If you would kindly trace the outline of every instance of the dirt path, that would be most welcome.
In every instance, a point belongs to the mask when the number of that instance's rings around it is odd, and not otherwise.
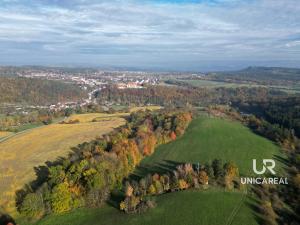
[[[246,188],[243,192],[243,195],[240,201],[233,210],[232,212],[228,218],[225,224],[226,225],[231,225],[235,217],[243,204],[245,199],[247,195],[247,189]]]

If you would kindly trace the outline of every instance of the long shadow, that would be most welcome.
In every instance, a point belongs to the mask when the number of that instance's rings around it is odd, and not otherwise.
[[[36,179],[24,185],[22,189],[20,189],[15,192],[15,197],[16,207],[18,210],[25,197],[28,193],[35,192],[47,179],[49,175],[49,167],[58,165],[62,164],[62,163],[65,158],[61,157],[59,157],[54,161],[46,161],[45,164],[47,165],[38,166],[34,167],[35,175],[36,175]],[[0,225],[2,225],[1,222]]]
[[[123,200],[124,200],[124,196],[125,196],[123,192],[118,190],[114,191],[112,191],[112,192],[109,199],[107,200],[107,204],[108,204],[113,207],[117,209],[119,209],[120,202]]]
[[[154,165],[148,165],[138,166],[134,172],[128,178],[128,180],[134,181],[138,182],[141,179],[145,177],[150,174],[152,175],[156,173],[161,175],[164,174],[171,173],[175,170],[177,166],[182,164],[184,163],[169,160],[165,160],[161,163],[158,163]],[[124,199],[124,195],[123,191],[113,191],[110,198],[107,202],[109,205],[115,208],[119,209],[119,205],[122,200]]]
[[[12,217],[7,214],[1,214],[0,212],[0,225],[6,225],[10,223],[14,225],[16,225],[16,223]]]
[[[138,181],[139,180],[149,174],[153,174],[156,173],[161,175],[163,174],[170,173],[175,170],[177,166],[183,164],[182,162],[178,162],[169,160],[163,160],[163,162],[150,165],[144,165],[138,166],[134,172],[134,173],[129,176],[129,179]]]
[[[269,224],[268,219],[267,217],[262,214],[262,209],[260,206],[262,205],[262,201],[261,199],[264,194],[260,186],[256,186],[252,185],[251,190],[255,196],[256,197],[250,197],[249,195],[248,199],[251,201],[247,201],[246,204],[252,211],[252,213],[259,225],[260,224]],[[274,207],[276,208],[273,208],[275,212],[278,216],[277,220],[278,224],[290,224],[297,216],[291,211],[284,210],[284,209],[280,207],[278,208]]]
[[[288,167],[292,166],[290,165],[292,164],[288,161],[289,160],[279,155],[275,155],[272,157],[276,160],[280,162],[284,165]]]
[[[251,209],[252,214],[254,218],[258,224],[264,224],[265,219],[264,219],[263,215],[259,213],[260,211],[260,206],[259,208],[260,202],[260,201],[252,197],[249,197],[248,195],[246,202],[245,200],[245,205],[249,208]]]

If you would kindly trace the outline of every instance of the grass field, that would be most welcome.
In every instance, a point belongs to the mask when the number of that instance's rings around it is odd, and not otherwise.
[[[106,120],[98,122],[87,122],[91,119],[96,117],[107,116],[107,114],[96,114],[92,115],[84,114],[76,115],[82,123],[74,124],[53,124],[32,129],[15,135],[1,142],[0,143],[0,205],[4,205],[7,209],[10,212],[14,210],[14,205],[15,191],[23,187],[23,185],[36,178],[34,168],[36,166],[42,165],[47,161],[53,161],[57,159],[57,157],[66,156],[70,150],[70,147],[75,147],[76,145],[92,139],[105,133],[109,132],[114,128],[119,126],[125,123],[125,120],[117,115],[112,119],[108,121]]]
[[[63,121],[67,122],[73,120],[79,120],[80,123],[88,123],[93,122],[94,119],[96,119],[98,123],[100,121],[105,121],[108,119],[113,120],[116,118],[124,116],[129,115],[128,113],[118,113],[114,114],[96,113],[90,113],[86,114],[76,114],[72,115]]]
[[[90,113],[86,114],[74,114],[63,121],[67,122],[73,120],[79,120],[80,123],[87,123],[95,121],[105,121],[112,120],[117,117],[120,117],[127,116],[131,113],[116,113],[112,114],[102,113]],[[160,106],[146,106],[144,107],[134,107],[130,108],[129,112],[134,112],[142,110],[157,110],[161,108]]]
[[[245,86],[250,87],[257,87],[258,85],[251,84],[247,84],[233,83],[217,81],[207,80],[182,80],[180,81],[184,81],[184,82],[197,87],[206,87],[210,88],[223,87],[233,88]]]
[[[245,83],[240,83],[224,82],[220,81],[204,80],[180,80],[188,84],[192,85],[196,87],[204,87],[211,88],[224,87],[228,88],[247,87],[261,87],[270,88],[276,90],[278,90],[293,94],[294,93],[298,93],[300,92],[300,88],[298,84],[287,86],[276,85],[272,85],[268,86],[269,85],[264,85]]]
[[[130,108],[130,112],[134,112],[142,110],[152,110],[150,111],[158,110],[162,108],[161,106],[157,106],[153,105],[154,106],[148,106],[138,107],[134,107]]]
[[[152,156],[144,159],[141,164],[141,166],[137,171],[138,174],[145,173],[152,170],[157,170],[164,169],[164,165],[181,162],[204,163],[216,159],[221,159],[225,161],[231,161],[237,163],[241,175],[252,175],[252,159],[257,159],[257,161],[266,158],[275,158],[282,157],[278,147],[270,141],[253,133],[246,127],[237,122],[228,121],[223,119],[201,117],[192,121],[185,135],[175,141],[165,145],[159,146]]]
[[[114,224],[123,225],[227,225],[258,225],[260,218],[252,209],[258,205],[256,200],[241,192],[227,192],[221,189],[215,189],[211,188],[205,191],[185,191],[166,194],[156,197],[157,203],[157,207],[142,214],[127,215],[112,206],[108,205],[100,209],[80,209],[63,215],[47,217],[35,225],[81,225],[85,224],[102,225],[110,225]],[[158,147],[153,155],[143,160],[140,167],[136,171],[136,175],[143,175],[149,172],[154,172],[166,170],[180,162],[204,162],[218,158],[228,161],[233,161],[238,165],[242,174],[252,174],[252,159],[272,158],[281,155],[278,147],[268,140],[253,133],[247,128],[238,123],[214,118],[210,118],[204,116],[193,120],[186,133],[175,141],[171,143]],[[276,163],[278,169],[281,165]]]
[[[117,209],[110,206],[106,206],[100,209],[82,209],[69,213],[57,216],[53,216],[45,219],[35,225],[81,225],[85,224],[100,225],[111,225],[115,224],[122,225],[230,225],[253,225],[257,224],[255,216],[253,216],[248,204],[255,204],[253,200],[247,198],[242,204],[239,209],[245,213],[236,215],[231,224],[228,218],[239,204],[242,197],[242,193],[235,193],[208,191],[204,192],[190,191],[183,191],[185,192],[180,192],[163,195],[157,198],[157,207],[145,213],[128,215],[121,212]]]

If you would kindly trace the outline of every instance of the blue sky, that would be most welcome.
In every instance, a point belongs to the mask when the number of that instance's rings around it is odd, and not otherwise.
[[[99,1],[91,0],[0,0],[0,65],[39,65],[62,66],[114,66],[164,70],[216,70],[241,68],[251,65],[300,67],[300,5],[298,0],[175,0],[105,0]]]

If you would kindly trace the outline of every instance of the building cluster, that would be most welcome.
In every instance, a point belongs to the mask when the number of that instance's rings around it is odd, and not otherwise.
[[[56,68],[46,67],[38,68],[40,67],[27,67],[18,69],[12,68],[16,75],[20,77],[33,78],[61,81],[78,85],[78,87],[88,92],[87,97],[78,102],[60,102],[47,106],[33,106],[31,107],[42,109],[47,108],[56,111],[70,108],[74,108],[91,104],[96,103],[95,94],[105,88],[112,85],[119,89],[136,89],[147,88],[147,86],[160,85],[166,80],[183,79],[193,79],[202,76],[201,74],[185,73],[152,72],[138,71],[106,71],[95,69]],[[19,111],[25,110],[23,106]]]

